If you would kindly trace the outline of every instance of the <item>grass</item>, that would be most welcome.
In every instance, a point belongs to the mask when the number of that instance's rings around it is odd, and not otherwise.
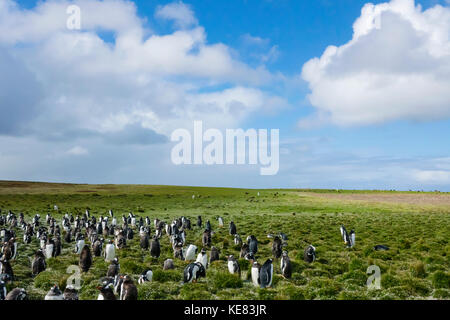
[[[214,188],[129,185],[84,185],[13,182],[0,182],[0,209],[23,213],[28,220],[37,212],[44,218],[46,213],[50,213],[59,221],[64,213],[83,214],[87,207],[94,216],[105,215],[111,207],[118,217],[131,211],[137,216],[158,218],[168,222],[175,217],[186,216],[195,224],[197,215],[210,220],[214,231],[211,243],[220,250],[220,260],[213,263],[206,271],[206,277],[193,284],[182,284],[183,270],[188,263],[174,258],[175,270],[163,270],[163,261],[174,256],[167,235],[161,239],[161,256],[157,259],[150,257],[149,251],[140,249],[138,237],[128,242],[126,249],[118,250],[121,272],[130,274],[136,282],[140,273],[150,267],[153,271],[153,282],[138,285],[139,299],[313,299],[450,299],[450,293],[450,207],[445,204],[427,204],[366,201],[354,201],[326,196],[331,193],[364,194],[397,193],[393,191],[307,190],[257,190]],[[252,233],[259,241],[257,258],[261,265],[271,256],[271,239],[267,238],[268,233],[284,232],[289,238],[287,248],[293,266],[292,279],[284,279],[280,273],[280,260],[274,259],[274,276],[272,288],[260,289],[253,286],[250,279],[250,266],[247,260],[239,259],[242,276],[228,274],[226,257],[231,254],[239,258],[239,251],[226,227],[232,219],[237,226],[237,230],[243,239]],[[57,283],[63,289],[69,276],[67,267],[78,264],[78,256],[72,252],[74,243],[68,244],[63,241],[63,255],[47,260],[48,269],[36,277],[31,277],[30,258],[39,245],[35,237],[30,245],[23,245],[21,230],[17,229],[19,243],[18,256],[12,264],[17,280],[7,288],[24,287],[32,299],[42,299],[53,284]],[[97,299],[99,279],[106,275],[108,264],[100,257],[95,257],[92,268],[82,275],[81,299]],[[378,265],[381,271],[381,290],[369,290],[366,285],[367,277],[366,270],[369,265]],[[345,248],[339,233],[340,224],[356,231],[356,246],[351,249]],[[202,248],[201,237],[204,229],[193,227],[187,234],[187,244],[194,244]],[[303,250],[310,242],[317,248],[317,260],[311,264],[303,262]],[[385,244],[391,248],[387,251],[373,251],[375,244]],[[218,216],[224,217],[225,228],[218,228]],[[433,196],[437,193],[419,192],[421,197]],[[450,197],[449,193],[440,193],[438,197]],[[52,210],[55,204],[59,206],[59,212]],[[413,196],[416,192],[404,192]]]

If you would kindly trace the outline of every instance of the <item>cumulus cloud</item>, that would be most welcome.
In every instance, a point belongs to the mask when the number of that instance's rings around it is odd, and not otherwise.
[[[174,2],[163,6],[159,6],[156,11],[155,14],[156,17],[164,19],[173,20],[178,27],[184,28],[189,27],[193,25],[197,25],[198,23],[194,13],[190,7],[182,2]]]
[[[300,120],[300,126],[305,127],[330,123],[343,126],[376,124],[397,120],[412,120],[425,121],[450,117],[450,43],[449,39],[450,21],[450,8],[438,5],[423,11],[420,5],[415,6],[414,0],[393,0],[388,3],[374,5],[370,3],[361,8],[361,16],[353,23],[353,38],[347,43],[340,46],[328,46],[320,58],[313,58],[303,65],[301,77],[308,82],[311,92],[308,97],[310,102],[317,110],[311,117]]]

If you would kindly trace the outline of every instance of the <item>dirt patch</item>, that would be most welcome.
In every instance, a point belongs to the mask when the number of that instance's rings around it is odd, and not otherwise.
[[[441,194],[419,193],[415,194],[387,193],[344,193],[340,194],[336,193],[309,193],[302,193],[305,195],[321,198],[348,200],[352,200],[370,202],[378,202],[397,203],[419,205],[450,206],[450,195],[446,194]]]

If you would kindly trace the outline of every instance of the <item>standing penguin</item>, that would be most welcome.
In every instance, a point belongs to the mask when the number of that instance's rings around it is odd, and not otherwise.
[[[234,244],[237,246],[242,246],[242,240],[240,236],[238,236],[240,235],[236,233],[234,236]]]
[[[108,244],[106,244],[104,253],[106,262],[110,262],[110,261],[114,260],[115,256],[115,246],[112,240],[111,241],[110,239]]]
[[[276,258],[280,258],[282,253],[282,243],[281,239],[277,236],[275,236],[273,241],[272,248],[272,253],[275,259]]]
[[[148,250],[149,246],[149,234],[147,232],[143,232],[143,233],[140,237],[140,245],[141,249],[146,250]]]
[[[62,292],[57,285],[54,285],[49,291],[45,297],[44,300],[64,300],[64,297]]]
[[[129,275],[125,275],[123,279],[123,282],[121,288],[120,296],[120,300],[137,300],[138,296],[138,293],[137,288],[133,281]]]
[[[114,277],[119,274],[120,270],[120,265],[117,257],[111,261],[111,263],[108,268],[107,275],[109,277]]]
[[[281,261],[281,267],[280,265],[281,272],[284,278],[288,279],[291,278],[292,272],[292,267],[289,256],[287,251],[283,251]]]
[[[347,247],[352,248],[354,247],[355,243],[355,231],[353,229],[350,231],[349,238],[349,244],[348,242]]]
[[[104,285],[96,288],[99,290],[100,290],[97,300],[117,300],[113,290],[114,286],[113,283],[108,283]]]
[[[210,258],[210,263],[212,263],[214,261],[219,260],[219,252],[217,248],[213,246],[211,249]]]
[[[9,261],[10,260],[7,260],[5,256],[4,256],[0,258],[0,274],[7,275],[8,275],[8,278],[12,280],[14,279],[14,275],[12,267]]]
[[[145,270],[140,276],[137,283],[142,284],[145,282],[150,282],[152,281],[153,273],[151,269],[147,269],[149,270]]]
[[[260,270],[260,287],[262,288],[271,287],[273,278],[273,268],[272,259],[268,259],[262,266]]]
[[[60,235],[57,235],[55,240],[54,241],[54,247],[53,256],[56,257],[61,255],[62,248],[61,237]]]
[[[253,235],[251,235],[247,237],[247,241],[249,248],[249,252],[253,252],[251,253],[256,254],[258,250],[258,242],[255,236]]]
[[[150,247],[150,252],[151,256],[155,258],[159,258],[160,254],[161,251],[160,246],[159,240],[157,236],[154,236],[151,242]]]
[[[197,257],[196,262],[200,262],[206,270],[207,267],[208,261],[207,253],[205,248],[203,248],[200,253],[199,253]]]
[[[80,254],[82,250],[85,245],[85,243],[84,239],[80,238],[82,239],[77,239],[77,241],[75,247],[75,252],[76,254]]]
[[[103,243],[102,239],[98,239],[98,237],[94,242],[93,246],[93,250],[94,256],[99,257],[101,256]]]
[[[34,256],[34,258],[32,262],[32,275],[35,276],[46,269],[46,264],[45,257],[43,253],[42,249],[38,249],[40,250],[37,250]]]
[[[211,229],[211,225],[209,220],[207,220],[205,225],[205,229],[209,231],[213,230]]]
[[[341,225],[340,230],[341,236],[343,240],[344,244],[348,245],[349,241],[349,238],[348,233],[344,225]]]
[[[49,237],[45,246],[45,255],[47,259],[52,258],[54,253],[54,240]]]
[[[80,267],[83,272],[88,272],[88,271],[92,264],[92,255],[90,249],[88,245],[84,245],[80,255],[79,264]]]
[[[224,222],[222,217],[218,217],[218,225],[221,229],[224,225]]]
[[[251,273],[252,282],[255,287],[259,287],[260,283],[260,271],[261,267],[259,263],[256,261],[254,261],[252,266]]]
[[[232,220],[229,225],[229,234],[234,236],[237,232],[237,230],[236,226]]]
[[[195,255],[197,254],[197,250],[198,250],[197,246],[190,244],[186,251],[185,258],[186,261],[190,261],[195,260]]]
[[[203,217],[199,216],[197,218],[197,227],[201,228],[202,226],[202,218]]]
[[[240,279],[241,274],[240,267],[237,261],[232,254],[228,258],[228,269],[231,274],[238,274],[238,275]]]
[[[63,293],[63,296],[64,300],[79,300],[78,294],[78,290],[73,287],[72,285],[67,285]]]
[[[185,283],[197,282],[197,279],[201,277],[206,277],[206,271],[202,264],[197,262],[193,262],[186,266],[184,270],[183,281]]]
[[[163,270],[175,269],[174,268],[174,264],[173,259],[167,259],[164,261]]]
[[[316,258],[316,254],[315,247],[311,245],[309,245],[304,251],[304,261],[309,262],[307,263],[312,263]]]
[[[202,242],[203,246],[209,247],[211,244],[211,231],[207,229],[205,229],[205,230],[202,237]]]
[[[248,244],[244,243],[241,248],[240,253],[240,258],[245,258],[246,256],[249,252],[249,248]]]

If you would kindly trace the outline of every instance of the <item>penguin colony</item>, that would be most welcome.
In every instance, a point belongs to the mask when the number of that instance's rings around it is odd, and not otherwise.
[[[7,293],[6,284],[15,282],[15,278],[12,266],[18,254],[19,245],[29,245],[35,238],[39,244],[31,260],[31,273],[33,277],[46,270],[47,266],[46,260],[56,258],[62,254],[62,234],[65,243],[73,243],[73,253],[79,256],[79,265],[81,272],[88,272],[93,263],[93,256],[103,258],[109,265],[98,287],[98,300],[136,300],[138,296],[138,286],[152,281],[154,272],[150,269],[142,270],[136,285],[130,275],[121,274],[119,259],[116,255],[117,250],[126,250],[129,241],[133,239],[135,232],[138,232],[140,239],[140,248],[156,259],[160,258],[161,250],[160,238],[165,234],[170,240],[175,259],[166,259],[163,263],[163,270],[174,269],[177,259],[191,262],[185,267],[182,277],[184,283],[198,282],[200,278],[206,277],[206,271],[212,262],[220,260],[220,251],[212,245],[214,232],[208,219],[205,224],[201,240],[204,247],[200,250],[195,244],[186,244],[186,233],[192,229],[190,219],[182,216],[168,223],[157,219],[137,217],[130,213],[118,220],[111,209],[107,215],[96,218],[87,209],[84,215],[65,214],[59,222],[48,213],[44,223],[38,213],[30,221],[26,221],[22,212],[18,216],[10,211],[5,215],[0,212],[0,300],[27,300],[27,293],[24,288],[15,288]],[[251,281],[255,287],[266,288],[272,286],[274,270],[273,264],[274,260],[278,261],[282,276],[288,280],[292,274],[292,265],[287,251],[282,249],[287,245],[288,236],[283,233],[267,235],[272,239],[272,258],[268,258],[262,265],[257,261],[258,241],[254,235],[249,235],[244,243],[237,231],[237,227],[233,220],[229,222],[229,234],[237,246],[241,246],[240,258],[249,260],[251,268]],[[55,283],[45,296],[45,300],[78,300],[78,290],[74,287],[68,284],[63,291]],[[340,231],[343,242],[347,248],[353,248],[355,244],[355,230],[348,232],[342,224]],[[237,258],[231,255],[227,257],[227,266],[230,274],[241,277],[241,269]],[[311,243],[304,250],[304,260],[312,264],[316,259],[316,249]],[[203,228],[202,216],[198,216],[195,227]],[[390,250],[386,245],[376,245],[373,250]],[[16,239],[16,230],[23,230],[23,239]],[[224,226],[223,218],[219,217],[219,228]]]

